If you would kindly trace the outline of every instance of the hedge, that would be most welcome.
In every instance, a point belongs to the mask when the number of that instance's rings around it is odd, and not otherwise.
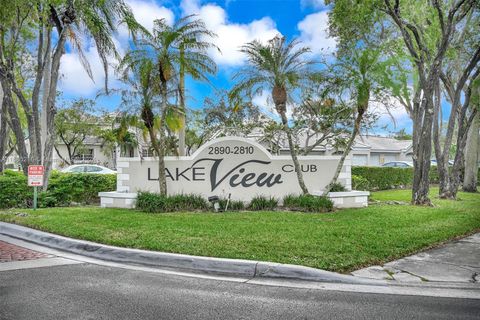
[[[399,188],[406,188],[411,186],[413,181],[413,168],[378,167],[355,166],[351,168],[352,178],[352,188],[355,190],[383,190]],[[429,175],[430,183],[433,184],[439,184],[439,179],[438,172],[436,167],[431,167]],[[480,181],[480,170],[479,168],[478,176]]]
[[[94,204],[99,203],[98,192],[108,191],[112,191],[116,189],[116,175],[112,174],[107,175],[62,173],[53,170],[50,178],[48,191],[39,193],[39,207],[66,206],[76,203],[83,204]],[[33,193],[32,188],[27,186],[27,177],[23,173],[7,170],[0,177],[0,208],[27,207],[31,206],[33,198]]]

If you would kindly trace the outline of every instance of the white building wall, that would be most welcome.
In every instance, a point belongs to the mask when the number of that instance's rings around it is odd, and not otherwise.
[[[87,159],[83,160],[77,160],[74,162],[75,164],[84,163],[92,163],[108,167],[113,168],[114,163],[112,157],[105,155],[102,149],[99,145],[90,145],[85,147],[85,149],[93,149],[93,157],[91,160]],[[58,154],[56,150],[54,150],[53,155],[53,169],[61,169],[67,165],[61,158]],[[64,159],[69,160],[68,152],[66,146],[62,144],[56,146],[59,152]]]

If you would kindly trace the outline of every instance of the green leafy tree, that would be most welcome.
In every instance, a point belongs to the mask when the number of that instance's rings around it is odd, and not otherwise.
[[[124,1],[110,0],[99,1],[83,0],[41,0],[32,5],[31,1],[16,0],[4,2],[0,8],[0,15],[2,23],[0,27],[0,79],[5,94],[13,131],[18,145],[18,150],[24,172],[31,161],[38,164],[42,156],[42,138],[46,141],[43,150],[43,161],[46,171],[44,188],[48,188],[48,181],[56,135],[55,124],[57,88],[61,59],[66,51],[67,41],[77,52],[81,63],[91,78],[92,73],[88,62],[82,50],[81,37],[87,37],[93,40],[107,76],[108,61],[109,57],[118,57],[112,36],[117,30],[118,23],[125,23],[132,34],[143,29],[135,20],[131,11]],[[20,54],[25,47],[35,58],[33,66],[34,75],[30,80],[31,86],[22,87],[15,76],[25,63],[24,57]],[[14,95],[24,110],[27,120],[31,152],[29,159],[25,143],[25,136],[22,131],[13,99]],[[45,137],[41,137],[40,122],[40,102],[46,115]],[[105,86],[108,80],[106,76]],[[41,89],[43,84],[43,94]]]
[[[454,40],[455,30],[465,23],[465,19],[471,11],[478,7],[478,0],[439,1],[393,0],[369,0],[354,2],[347,0],[329,0],[326,4],[334,4],[330,16],[330,32],[340,39],[340,50],[350,50],[359,45],[376,48],[382,42],[385,55],[394,54],[397,61],[397,71],[406,69],[407,75],[401,73],[396,79],[402,82],[402,86],[397,86],[396,94],[403,94],[403,103],[413,122],[413,145],[414,175],[412,191],[412,203],[419,205],[430,205],[429,192],[429,182],[430,160],[432,149],[432,131],[434,120],[436,93],[441,74],[442,67]],[[411,81],[411,89],[406,89],[405,81]]]
[[[398,140],[410,140],[412,139],[412,135],[407,133],[405,129],[406,128],[402,128],[402,129],[394,133],[394,138]]]
[[[69,106],[59,109],[59,110],[55,118],[55,127],[57,139],[67,148],[67,158],[64,158],[56,145],[54,147],[57,154],[65,163],[69,165],[74,164],[75,158],[78,153],[84,149],[85,145],[84,143],[87,138],[95,137],[99,128],[99,118],[91,114],[94,108],[94,101],[82,98],[75,101]]]

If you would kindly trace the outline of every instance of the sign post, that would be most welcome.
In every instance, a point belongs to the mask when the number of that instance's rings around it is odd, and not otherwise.
[[[28,167],[28,186],[32,186],[34,187],[34,191],[33,208],[35,211],[37,208],[37,198],[38,196],[37,187],[42,186],[43,186],[44,166],[40,165],[32,165]]]

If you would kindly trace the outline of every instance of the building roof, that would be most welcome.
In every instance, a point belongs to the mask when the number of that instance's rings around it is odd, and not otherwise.
[[[371,152],[405,152],[412,147],[412,140],[398,140],[394,138],[374,135],[360,135],[356,137],[353,148],[351,149],[367,149]],[[260,127],[258,130],[254,130],[249,134],[246,137],[259,142],[264,141],[273,142],[278,146],[280,150],[289,150],[288,142],[284,132],[278,132],[273,135],[273,139],[267,140]],[[307,131],[304,131],[297,134],[293,137],[295,142],[299,148],[304,148],[307,146],[311,146],[322,136],[316,134],[308,138]],[[334,146],[330,144],[330,141],[326,141],[314,148],[313,151],[321,151],[333,149]],[[348,139],[348,136],[344,137]]]
[[[369,147],[371,152],[382,151],[393,151],[404,152],[412,146],[412,140],[398,140],[394,138],[390,137],[375,136],[369,135],[361,135],[356,138],[354,148],[358,148],[364,146]]]

